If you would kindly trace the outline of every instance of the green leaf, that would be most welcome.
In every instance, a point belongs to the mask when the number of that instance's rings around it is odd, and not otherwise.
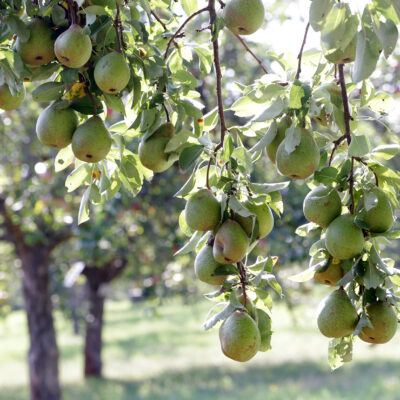
[[[199,58],[200,69],[202,73],[208,75],[211,71],[211,69],[213,61],[213,57],[212,53],[209,48],[195,47],[194,50],[197,54]]]
[[[267,146],[273,141],[276,136],[277,132],[277,125],[275,121],[273,121],[267,131],[264,135],[249,151],[251,152],[255,152],[263,149]]]
[[[328,354],[328,359],[331,369],[334,370],[342,366],[344,363],[352,361],[353,340],[353,336],[351,335],[340,338],[331,339],[329,343]]]
[[[197,79],[189,72],[185,70],[181,69],[172,74],[172,80],[176,82],[182,84],[180,85],[185,85],[193,89],[197,88]]]
[[[255,214],[251,212],[236,199],[236,197],[232,196],[231,196],[229,200],[229,207],[236,213],[244,217],[248,217],[254,215],[256,215]]]
[[[85,163],[80,165],[70,173],[70,175],[66,178],[65,185],[68,191],[68,192],[72,192],[84,183],[86,179],[90,176],[90,170],[88,164]]]
[[[203,326],[204,326],[205,330],[208,330],[218,323],[219,321],[224,320],[235,311],[236,308],[232,304],[227,302],[222,302],[224,303],[218,303],[211,309],[206,318],[206,320]],[[223,310],[213,315],[214,309],[223,306],[224,306]]]
[[[377,288],[383,281],[383,274],[377,269],[375,264],[369,260],[368,259],[368,263],[366,265],[366,269],[365,273],[363,277],[364,281],[364,284],[367,289],[373,288]]]
[[[174,256],[187,254],[195,250],[198,244],[203,238],[203,237],[208,235],[208,233],[204,234],[204,232],[200,231],[195,231],[189,241],[180,249],[174,254]]]
[[[400,145],[398,144],[391,144],[389,145],[381,145],[376,147],[372,149],[371,154],[375,157],[380,158],[386,160],[388,160],[399,154],[400,154]]]
[[[91,100],[88,96],[84,96],[86,97],[75,99],[71,104],[71,108],[83,114],[87,115],[91,115],[95,114],[95,112],[92,101]],[[95,100],[96,108],[97,113],[102,113],[103,111],[103,107],[101,101],[96,97],[93,99]]]
[[[291,87],[289,99],[289,107],[293,109],[298,109],[302,108],[302,99],[305,95],[304,89],[300,86],[295,84]]]
[[[365,135],[356,136],[352,134],[351,137],[352,139],[350,145],[348,149],[348,153],[349,157],[360,157],[364,156],[369,153],[370,149],[370,145],[369,141]]]
[[[26,43],[29,39],[30,35],[30,31],[29,30],[23,21],[17,17],[13,15],[8,15],[5,19],[4,21],[8,26],[11,32],[17,34],[18,38],[22,43]]]
[[[67,168],[72,162],[74,158],[74,154],[73,154],[71,146],[67,146],[59,151],[55,159],[55,172],[59,172]]]
[[[284,181],[286,182],[272,183],[267,183],[261,184],[253,183],[249,183],[249,186],[250,190],[256,194],[267,194],[275,191],[279,191],[285,189],[289,186],[290,182],[291,181]]]
[[[377,32],[379,38],[383,47],[385,57],[387,58],[391,55],[395,48],[398,40],[398,30],[394,22],[390,20],[384,21],[386,22],[381,22]]]
[[[268,108],[256,117],[251,120],[254,122],[263,122],[271,120],[279,116],[283,111],[285,107],[285,104],[281,97],[278,97]]]
[[[92,186],[92,185],[88,186],[83,195],[81,201],[78,216],[78,225],[79,225],[89,220],[89,212],[90,214],[89,201],[90,196],[91,192]]]
[[[311,266],[305,270],[298,273],[294,275],[289,276],[288,279],[292,281],[300,283],[305,282],[312,279],[313,278],[316,271],[317,270],[321,267],[322,262]]]
[[[300,143],[301,139],[301,135],[302,133],[301,129],[295,127],[293,122],[290,128],[287,129],[285,138],[283,141],[285,148],[285,149],[289,154],[293,152]]]
[[[195,185],[196,180],[195,178],[197,170],[195,168],[189,178],[181,188],[174,196],[177,197],[184,197],[190,193],[194,187]]]
[[[99,16],[103,15],[107,16],[108,14],[104,7],[97,5],[93,5],[84,8],[79,12],[82,14],[89,14],[99,15]]]
[[[198,10],[197,0],[181,0],[181,4],[183,9],[187,16],[189,16]]]
[[[319,31],[322,29],[328,14],[334,4],[334,0],[313,0],[311,4],[309,14],[309,18],[310,24],[314,31]]]
[[[114,95],[103,93],[104,98],[107,105],[109,107],[115,111],[125,115],[125,107],[123,102],[121,98],[115,95]]]
[[[181,153],[179,157],[179,163],[180,167],[184,170],[189,169],[196,161],[203,151],[204,147],[205,146],[199,145],[191,145],[187,147],[181,152]]]
[[[38,87],[32,91],[32,97],[35,101],[42,102],[48,102],[59,99],[63,95],[64,91],[64,83],[60,82],[46,82]]]
[[[325,167],[320,170],[315,172],[314,175],[314,179],[319,182],[323,184],[330,185],[334,182],[335,182],[338,174],[338,170],[334,167]]]

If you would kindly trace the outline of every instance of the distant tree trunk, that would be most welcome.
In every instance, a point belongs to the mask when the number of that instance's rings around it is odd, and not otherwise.
[[[23,290],[29,330],[30,342],[28,357],[30,380],[30,400],[57,400],[61,399],[61,394],[58,375],[58,349],[57,345],[52,312],[51,294],[49,284],[49,259],[50,253],[48,248],[39,246],[33,247],[24,246],[19,252],[23,268]]]

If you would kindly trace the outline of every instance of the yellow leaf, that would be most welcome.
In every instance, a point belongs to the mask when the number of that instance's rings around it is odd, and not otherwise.
[[[71,88],[66,94],[65,97],[67,100],[71,100],[85,97],[86,93],[85,94],[86,83],[82,82],[78,82],[80,83],[75,83]]]

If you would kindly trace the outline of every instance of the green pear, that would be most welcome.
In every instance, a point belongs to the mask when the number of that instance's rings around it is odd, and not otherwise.
[[[270,345],[272,332],[271,329],[271,319],[267,313],[261,309],[257,308],[256,310],[257,314],[257,321],[258,328],[260,332],[260,338],[261,338],[259,351],[265,352],[271,349],[271,343]]]
[[[362,230],[354,224],[354,219],[352,215],[347,214],[345,215],[341,215],[331,222],[326,231],[325,243],[328,251],[333,257],[342,260],[352,258],[360,254],[364,246],[364,238]]]
[[[97,85],[103,92],[114,94],[118,93],[124,89],[128,83],[130,78],[130,69],[122,54],[117,52],[112,52],[102,57],[96,64],[94,72],[94,78]]]
[[[239,262],[246,254],[249,242],[248,236],[242,228],[239,223],[231,219],[227,219],[220,227],[215,237],[213,251],[214,258],[218,263],[225,264],[229,264]]]
[[[290,126],[291,124],[291,119],[288,117],[284,117],[278,122],[277,126],[277,130],[275,138],[266,146],[267,154],[272,163],[276,163],[276,153],[279,146],[282,141],[284,140],[286,131]]]
[[[194,266],[196,277],[201,281],[207,283],[211,285],[220,285],[229,275],[214,275],[216,270],[221,264],[216,262],[213,256],[213,247],[206,244],[198,253],[195,259]]]
[[[274,218],[271,210],[269,206],[265,203],[261,204],[255,204],[247,201],[243,203],[246,208],[251,212],[255,214],[258,225],[258,232],[257,239],[261,239],[265,237],[272,231],[274,224]],[[252,234],[253,224],[253,216],[246,217],[236,214],[235,219],[242,227],[250,238]]]
[[[238,35],[249,35],[257,31],[261,26],[264,20],[264,15],[265,13],[263,4],[261,0],[228,0],[223,10],[223,15],[227,27],[234,33]]]
[[[139,146],[139,157],[142,164],[147,168],[155,172],[162,172],[168,169],[174,162],[174,160],[169,159],[169,154],[165,152],[167,144],[174,134],[174,126],[169,122],[162,125],[148,138],[143,137]]]
[[[53,32],[43,19],[33,18],[27,25],[30,35],[27,42],[23,42],[17,37],[16,49],[22,60],[25,64],[37,66],[48,64],[50,62],[55,58],[54,47],[54,41],[51,36]]]
[[[193,230],[204,231],[212,230],[219,224],[221,217],[221,205],[209,189],[201,189],[189,198],[186,204],[185,211],[185,217],[187,225]]]
[[[344,272],[341,266],[340,260],[335,259],[331,259],[327,264],[327,266],[321,270],[317,270],[314,275],[314,280],[319,283],[324,285],[333,286],[344,276]]]
[[[320,303],[319,312],[317,320],[318,328],[323,335],[330,338],[337,338],[349,335],[354,331],[358,321],[358,316],[357,312],[346,293],[341,287],[333,292]]]
[[[7,111],[17,109],[22,103],[25,97],[25,88],[22,84],[22,86],[21,90],[13,95],[10,90],[8,85],[5,83],[2,85],[0,85],[0,109],[6,110]]]
[[[372,195],[376,198],[376,202],[374,207],[366,211],[365,204],[365,199],[362,200],[362,209],[360,213],[360,219],[364,222],[369,225],[369,231],[376,233],[382,233],[390,230],[394,222],[393,210],[391,204],[389,200],[385,194],[381,189],[377,187],[369,191],[366,196]]]
[[[368,343],[381,344],[386,343],[392,339],[396,332],[398,322],[396,313],[391,305],[386,302],[379,302],[374,304],[368,305],[366,311],[368,317],[373,325],[373,329],[367,326],[362,328],[362,330],[359,334],[360,339]]]
[[[74,111],[70,108],[62,109],[58,109],[56,103],[53,103],[46,108],[40,115],[37,121],[36,130],[37,135],[41,143],[48,146],[60,149],[69,145],[72,141],[72,136],[78,125],[78,119]]]
[[[72,143],[72,149],[75,156],[82,161],[93,163],[100,161],[106,157],[110,150],[112,141],[111,136],[100,117],[94,115],[78,127],[73,134]]]
[[[79,25],[73,24],[57,38],[54,47],[55,53],[58,60],[64,65],[70,68],[79,68],[85,65],[90,58],[92,51],[92,44],[90,38]]]
[[[357,39],[358,38],[354,37],[344,50],[338,49],[334,49],[332,50],[328,49],[322,40],[321,45],[325,57],[328,61],[337,64],[344,64],[352,62],[355,60],[356,52],[356,47]]]
[[[259,350],[261,339],[259,330],[255,321],[249,316],[247,312],[241,311],[235,311],[222,324],[219,331],[219,335],[222,352],[228,357],[236,361],[245,362],[254,357]]]
[[[308,193],[303,202],[303,212],[305,217],[308,221],[313,222],[324,228],[325,228],[337,217],[341,214],[342,204],[338,193],[334,188],[323,186],[319,186]]]
[[[294,150],[290,154],[285,147],[286,138],[279,146],[276,155],[276,162],[278,170],[282,175],[295,179],[305,179],[314,173],[319,164],[320,156],[318,147],[311,133],[307,129],[295,128],[296,129],[301,130],[300,135],[300,142]]]

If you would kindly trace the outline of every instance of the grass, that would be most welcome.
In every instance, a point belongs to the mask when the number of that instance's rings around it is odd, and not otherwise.
[[[82,381],[82,337],[72,335],[71,324],[58,315],[56,320],[61,356],[61,378],[65,400],[218,400],[222,399],[277,400],[346,400],[398,400],[400,396],[399,368],[400,364],[400,334],[388,345],[373,347],[357,342],[354,352],[354,362],[346,365],[337,371],[331,372],[326,360],[327,342],[317,331],[314,320],[314,304],[299,309],[298,325],[293,327],[287,310],[282,307],[275,310],[273,348],[269,353],[259,353],[250,363],[242,364],[231,361],[221,354],[216,330],[204,332],[200,326],[207,310],[208,303],[199,299],[198,304],[186,305],[178,300],[168,301],[155,312],[150,303],[132,304],[125,302],[109,302],[106,309],[105,344],[104,351],[105,379]],[[25,361],[28,343],[23,312],[15,312],[0,327],[0,400],[28,400],[27,373]]]

